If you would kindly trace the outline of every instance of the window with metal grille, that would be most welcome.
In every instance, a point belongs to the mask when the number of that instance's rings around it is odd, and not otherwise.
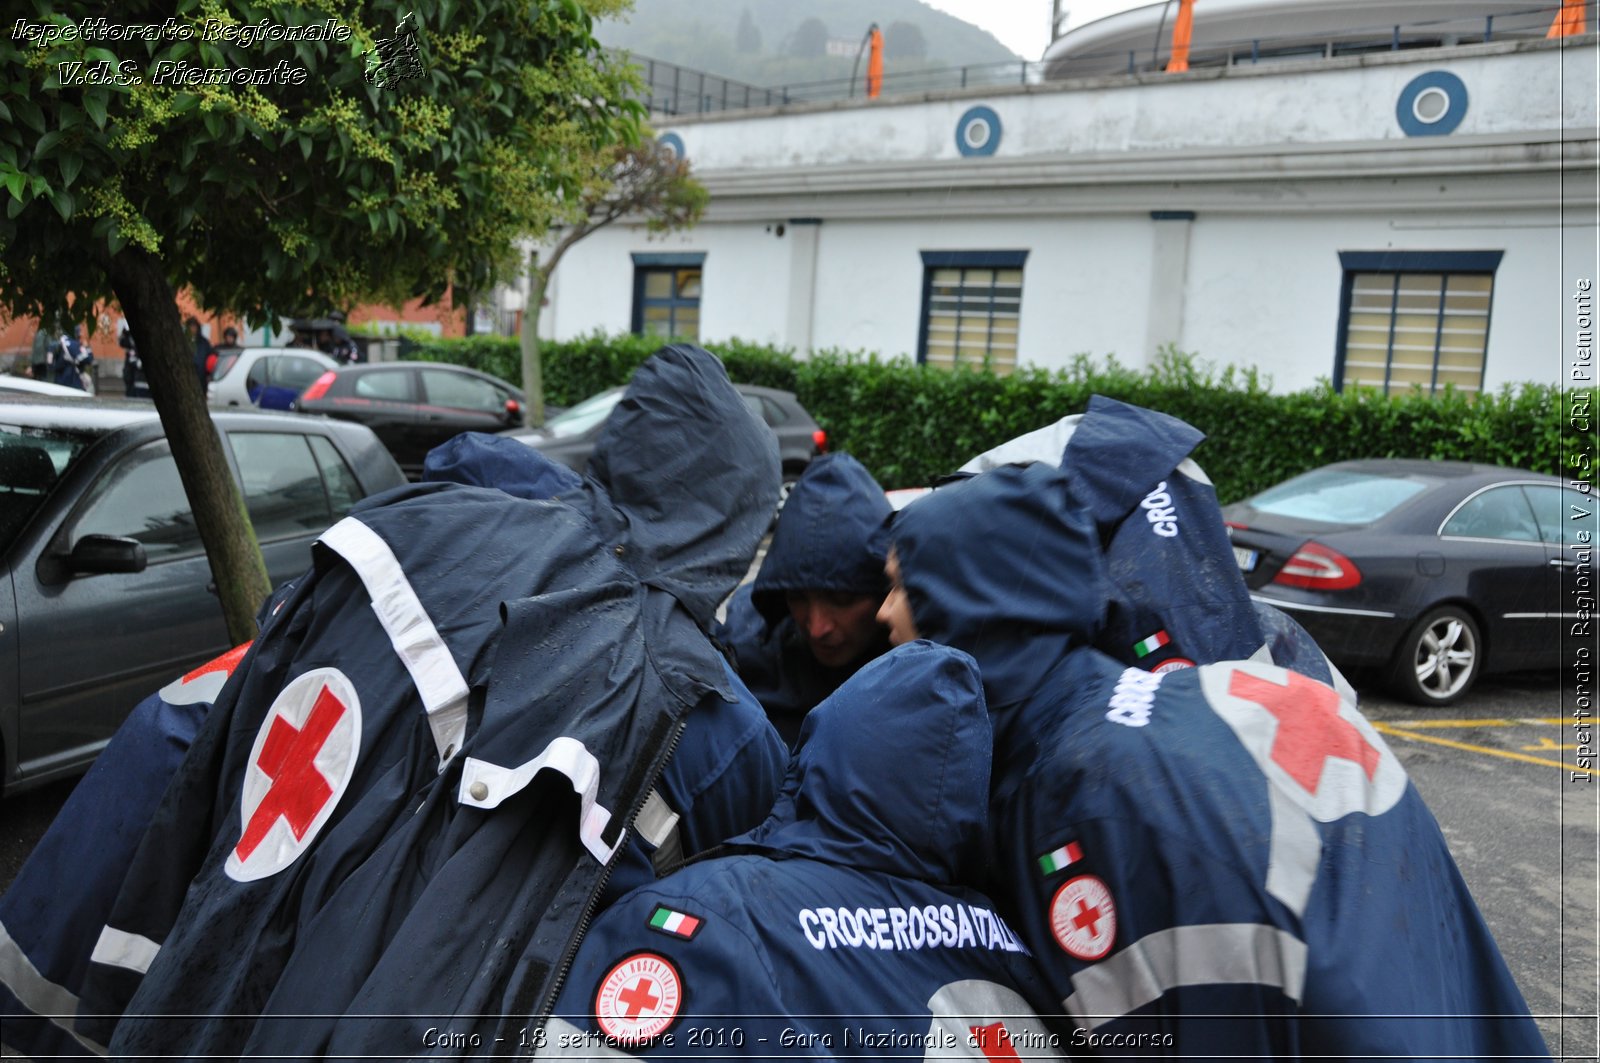
[[[1404,394],[1416,388],[1435,395],[1450,386],[1463,393],[1478,394],[1483,387],[1494,278],[1501,252],[1343,253],[1344,279],[1335,387],[1368,387],[1390,394]]]
[[[1005,375],[1017,366],[1023,273],[1027,251],[993,251],[989,252],[923,252],[924,285],[918,359],[926,364],[949,367],[959,364],[984,367]]]
[[[632,331],[637,334],[698,341],[700,334],[700,306],[704,253],[674,254],[633,254],[635,266]]]

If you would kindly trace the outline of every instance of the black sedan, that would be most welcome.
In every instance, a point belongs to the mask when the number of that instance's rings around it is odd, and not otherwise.
[[[522,423],[523,392],[502,380],[466,367],[430,362],[391,362],[350,365],[323,374],[295,400],[294,410],[362,423],[372,429],[412,480],[420,477],[426,452],[463,431],[496,432]]]
[[[67,400],[0,396],[0,760],[6,793],[84,770],[135,704],[173,678],[225,651],[230,644],[206,555],[157,412],[148,402]],[[287,414],[216,410],[211,415],[242,493],[274,584],[306,570],[313,541],[365,496],[406,483],[400,469],[365,427]]]
[[[826,450],[827,436],[792,392],[738,383],[736,388],[750,410],[771,427],[778,441],[785,494],[813,458]],[[501,433],[518,439],[581,473],[585,468],[606,420],[622,397],[625,388],[617,387],[596,394],[550,418],[542,429],[516,428]]]
[[[1254,597],[1288,612],[1305,627],[1340,668],[1359,673],[1381,672],[1398,694],[1418,704],[1441,707],[1457,700],[1486,672],[1552,667],[1559,662],[1563,631],[1578,620],[1578,600],[1568,580],[1595,532],[1594,503],[1554,477],[1489,465],[1427,460],[1373,459],[1337,463],[1312,470],[1225,509],[1236,558]]]

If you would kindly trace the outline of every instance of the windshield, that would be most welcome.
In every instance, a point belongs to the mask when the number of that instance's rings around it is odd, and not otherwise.
[[[220,354],[212,373],[212,380],[222,380],[239,361],[239,353]]]
[[[91,434],[4,424],[0,424],[0,551],[8,550],[18,534],[44,502],[67,469],[97,437]]]
[[[1280,516],[1350,525],[1368,524],[1386,515],[1408,499],[1424,490],[1426,484],[1405,478],[1345,470],[1316,470],[1294,478],[1249,499],[1247,504],[1261,512]]]
[[[549,419],[543,429],[553,438],[567,438],[583,434],[606,419],[623,396],[623,389],[617,388],[593,396]]]

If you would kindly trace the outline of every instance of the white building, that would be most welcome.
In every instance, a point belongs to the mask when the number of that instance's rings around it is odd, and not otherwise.
[[[1280,392],[1332,381],[1475,390],[1559,378],[1574,277],[1596,278],[1597,53],[1593,2],[1584,35],[1545,40],[1557,5],[1497,0],[1357,0],[1313,5],[1287,0],[1198,0],[1190,72],[1164,73],[1151,47],[1169,5],[1155,4],[1069,31],[1015,84],[904,95],[811,103],[656,119],[660,134],[684,153],[712,196],[703,222],[685,233],[649,240],[642,225],[605,229],[575,246],[558,267],[540,328],[550,339],[628,329],[768,343],[804,351],[832,349],[1061,368],[1080,352],[1141,368],[1167,344],[1213,363],[1259,368]]]

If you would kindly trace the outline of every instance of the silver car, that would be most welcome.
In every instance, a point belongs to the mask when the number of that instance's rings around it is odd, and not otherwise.
[[[207,390],[207,402],[214,407],[255,407],[274,410],[290,410],[296,397],[327,371],[337,368],[338,362],[319,351],[303,348],[246,347],[237,349],[221,348]]]
[[[137,702],[172,679],[227,650],[230,644],[206,555],[156,411],[149,403],[108,400],[84,402],[0,394],[0,757],[6,794],[84,770]],[[290,414],[216,410],[212,415],[227,458],[240,484],[274,585],[306,570],[315,538],[367,495],[406,483],[399,467],[365,426]]]

